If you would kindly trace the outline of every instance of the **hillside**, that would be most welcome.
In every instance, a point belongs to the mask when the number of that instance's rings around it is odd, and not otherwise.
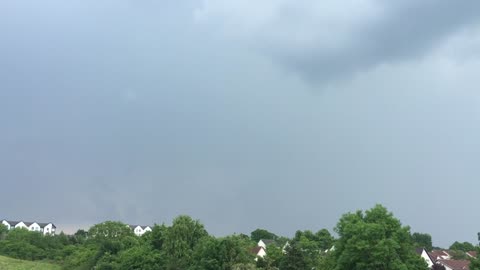
[[[2,256],[0,256],[0,269],[3,270],[60,270],[61,268],[60,266],[48,263],[42,262],[34,262],[14,259]]]

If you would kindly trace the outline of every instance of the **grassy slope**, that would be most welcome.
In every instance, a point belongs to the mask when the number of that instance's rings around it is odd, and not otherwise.
[[[2,256],[0,256],[0,269],[3,270],[60,270],[61,268],[60,266],[53,264],[42,262],[34,262],[14,259]]]

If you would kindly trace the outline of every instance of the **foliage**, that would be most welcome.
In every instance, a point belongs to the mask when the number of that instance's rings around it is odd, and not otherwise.
[[[471,259],[471,264],[470,262],[469,269],[472,270],[480,270],[480,258],[478,256],[480,256],[480,248],[477,248],[476,250],[479,255],[476,256],[478,257],[476,258]]]
[[[278,237],[277,235],[264,229],[257,229],[253,231],[252,231],[250,235],[251,240],[257,243],[262,239],[276,240]]]
[[[424,233],[419,233],[417,232],[412,234],[412,238],[414,242],[416,247],[419,247],[424,248],[428,251],[432,251],[433,248],[432,243],[432,239],[431,235]]]
[[[79,230],[72,236],[61,234],[52,236],[20,229],[7,231],[0,227],[4,237],[0,239],[0,254],[28,260],[50,260],[69,270],[125,270],[129,269],[160,270],[247,270],[255,269],[272,270],[314,269],[319,270],[384,270],[422,270],[427,269],[425,262],[414,252],[415,243],[429,243],[427,234],[411,234],[408,227],[403,227],[397,219],[382,206],[378,206],[365,212],[348,213],[341,218],[335,229],[340,238],[335,240],[328,230],[324,229],[314,232],[308,230],[296,232],[292,240],[278,236],[264,229],[258,229],[252,232],[250,236],[239,234],[219,238],[209,235],[202,224],[188,216],[180,216],[174,219],[171,226],[155,225],[152,230],[140,237],[135,236],[129,226],[120,222],[107,221],[93,226],[87,231]],[[267,245],[265,258],[256,258],[251,251],[256,245],[259,239],[275,239],[275,244]],[[471,270],[480,270],[479,263],[474,259]],[[454,244],[458,248],[467,246],[462,244]]]
[[[8,232],[8,229],[4,224],[0,223],[0,240],[3,240]]]
[[[378,205],[373,208],[364,212],[360,211],[343,215],[336,227],[339,238],[335,244],[336,270],[374,270],[378,269],[401,270],[424,270],[428,269],[426,263],[414,251],[414,244],[408,227],[403,227],[398,219],[397,219],[381,205]]]
[[[466,252],[475,250],[475,246],[472,244],[468,242],[465,242],[461,243],[457,241],[451,245],[449,249],[452,250],[462,251]]]
[[[457,260],[465,260],[469,257],[468,256],[464,251],[458,250],[452,250],[450,251],[449,252],[450,256],[451,254],[452,259]]]
[[[60,270],[62,266],[54,264],[40,261],[38,261],[34,262],[4,257],[0,255],[0,269],[5,270],[33,270],[31,269],[40,270]]]
[[[286,253],[282,260],[280,264],[280,269],[285,270],[293,270],[308,269],[306,259],[304,254],[297,243],[294,242],[286,247],[285,250]]]
[[[203,237],[207,237],[208,234],[203,225],[198,220],[194,220],[188,216],[179,216],[173,220],[173,225],[166,230],[162,247],[162,250],[167,257],[167,269],[186,269],[192,262],[192,255],[195,247]]]
[[[225,238],[204,237],[198,244],[195,249],[193,256],[194,266],[190,269],[212,269],[210,270],[219,269],[233,269],[235,265],[237,268],[241,265],[250,265],[254,260],[254,255],[248,252],[252,245],[251,239],[236,235],[224,237]]]

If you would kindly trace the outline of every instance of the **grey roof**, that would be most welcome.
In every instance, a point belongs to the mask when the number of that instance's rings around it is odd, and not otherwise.
[[[136,228],[137,227],[143,228],[141,229],[144,230],[148,227],[151,227],[147,225],[148,226],[134,225],[129,225],[129,226],[132,230]]]
[[[53,229],[57,227],[52,223],[44,223],[32,222],[18,221],[14,221],[2,220],[5,221],[9,224],[14,227],[15,226],[19,223],[22,222],[28,227],[32,225],[33,223],[37,223],[40,227],[41,228],[43,228],[48,225],[51,224],[52,224]]]
[[[51,224],[52,224],[52,228],[56,228],[56,226],[52,223],[36,223],[42,228],[43,228],[48,225]]]
[[[12,221],[4,220],[9,224],[11,225],[9,226],[13,226],[17,225],[20,221]]]

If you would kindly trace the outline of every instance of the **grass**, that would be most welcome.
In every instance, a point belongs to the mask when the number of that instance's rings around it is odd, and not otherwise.
[[[15,259],[2,256],[0,256],[0,270],[59,270],[62,268],[58,265],[44,262],[35,262]]]

